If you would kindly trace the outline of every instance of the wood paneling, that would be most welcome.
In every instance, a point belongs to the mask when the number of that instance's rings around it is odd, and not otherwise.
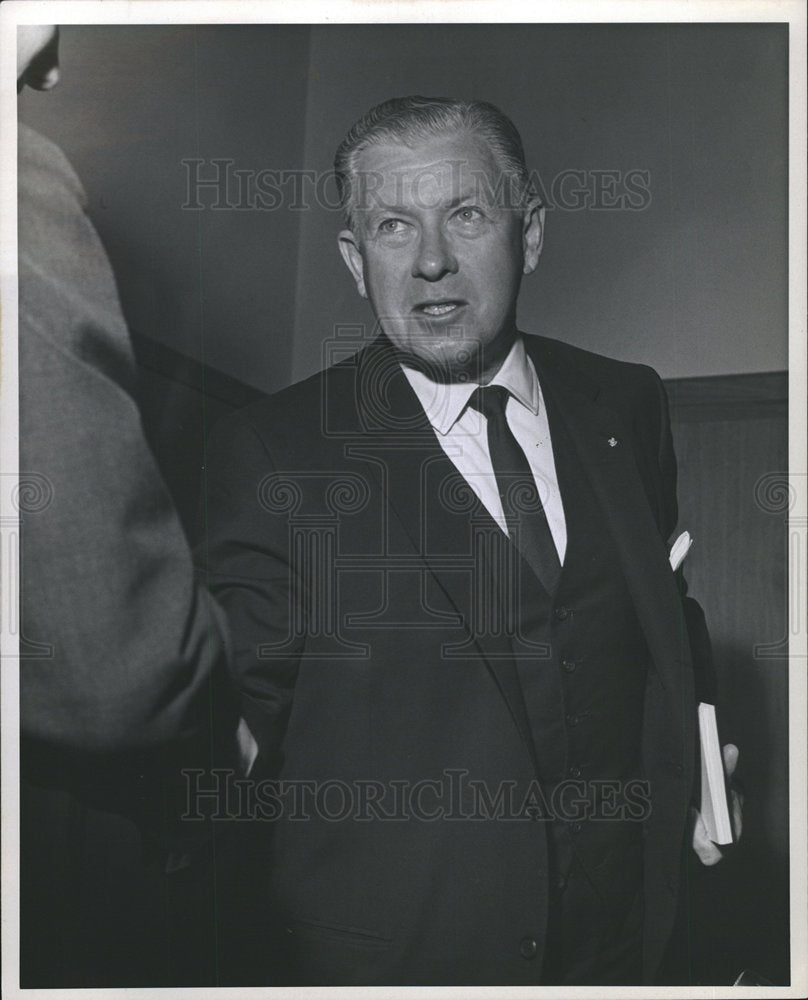
[[[671,381],[667,383],[679,469],[680,530],[689,530],[695,539],[685,567],[691,593],[703,605],[711,633],[718,676],[722,736],[740,747],[738,774],[746,792],[743,838],[728,858],[713,870],[695,864],[691,870],[692,975],[695,982],[730,983],[743,967],[751,967],[777,984],[788,982],[788,807],[787,562],[787,377],[784,372]]]

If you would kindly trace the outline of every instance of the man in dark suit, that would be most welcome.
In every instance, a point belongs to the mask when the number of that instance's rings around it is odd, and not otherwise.
[[[274,780],[257,788],[254,815],[274,820],[269,906],[283,929],[292,982],[320,984],[611,984],[652,982],[668,946],[679,896],[696,749],[694,660],[710,653],[702,614],[669,566],[667,541],[677,523],[676,469],[663,386],[653,371],[517,332],[516,303],[521,277],[536,269],[543,242],[543,209],[530,187],[519,135],[510,121],[491,105],[422,98],[388,100],[355,123],[334,161],[348,223],[338,242],[360,294],[370,299],[381,333],[355,355],[336,337],[343,361],[226,421],[209,444],[206,564],[210,585],[230,617],[244,715],[261,748],[253,777]],[[718,849],[698,843],[705,862]]]

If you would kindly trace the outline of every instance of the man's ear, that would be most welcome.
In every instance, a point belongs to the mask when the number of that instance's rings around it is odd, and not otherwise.
[[[54,25],[21,25],[17,31],[17,93],[26,85],[34,89],[45,91],[52,89],[59,81],[59,27]]]
[[[338,236],[338,243],[341,254],[345,263],[353,277],[360,295],[364,298],[368,298],[365,284],[363,258],[357,241],[352,231],[347,229],[340,232]]]
[[[524,257],[523,274],[531,274],[537,266],[543,245],[545,211],[544,207],[536,197],[529,201],[523,215],[523,253]]]

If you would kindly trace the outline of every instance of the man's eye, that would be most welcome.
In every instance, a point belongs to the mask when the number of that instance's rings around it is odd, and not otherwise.
[[[403,232],[405,228],[405,224],[400,219],[386,219],[379,226],[379,231],[384,234],[398,234]]]
[[[462,222],[466,223],[477,222],[482,218],[482,214],[479,209],[472,207],[465,207],[458,210],[456,217]]]

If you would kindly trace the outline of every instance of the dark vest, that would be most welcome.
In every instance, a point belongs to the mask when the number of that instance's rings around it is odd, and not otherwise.
[[[543,983],[578,983],[641,982],[640,964],[643,791],[640,756],[644,696],[648,653],[612,538],[574,445],[550,395],[545,391],[555,462],[564,509],[568,540],[562,573],[555,594],[549,595],[521,559],[517,605],[520,634],[513,646],[549,817],[544,821],[550,858],[549,927],[542,978]]]

